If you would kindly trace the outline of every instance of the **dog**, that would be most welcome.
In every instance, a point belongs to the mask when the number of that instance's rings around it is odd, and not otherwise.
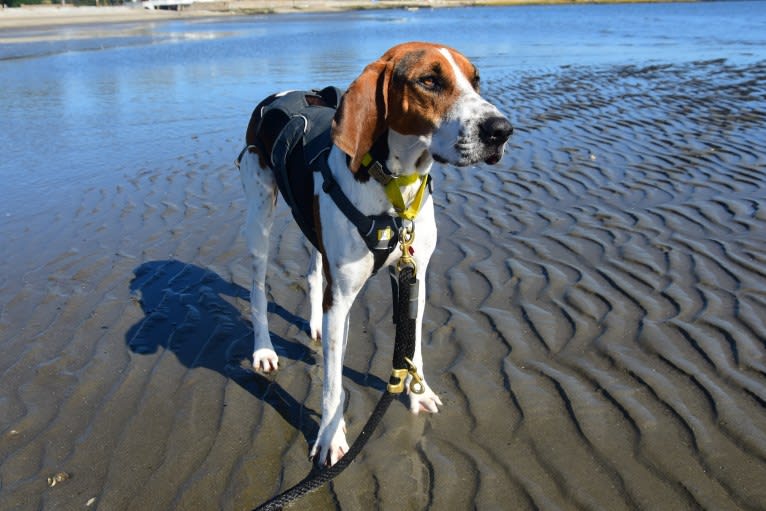
[[[425,182],[434,162],[464,167],[480,163],[495,164],[500,160],[513,129],[506,117],[480,94],[478,69],[464,56],[452,48],[430,43],[414,42],[397,45],[367,66],[339,99],[333,90],[313,91],[297,98],[310,108],[325,107],[323,120],[313,123],[324,130],[328,148],[309,157],[324,164],[324,170],[299,177],[285,174],[286,160],[295,165],[295,146],[303,151],[314,142],[305,140],[308,121],[305,115],[279,114],[289,121],[297,120],[296,137],[280,145],[280,130],[264,125],[272,106],[289,93],[274,94],[257,106],[247,130],[247,148],[240,154],[239,167],[247,202],[246,236],[253,261],[251,307],[254,335],[253,368],[265,374],[278,370],[278,358],[271,341],[267,321],[266,274],[270,232],[279,190],[288,201],[296,219],[315,245],[307,277],[310,297],[310,335],[322,344],[324,371],[321,425],[310,455],[316,465],[334,465],[348,450],[342,409],[344,402],[341,371],[349,333],[349,312],[359,291],[377,268],[394,266],[402,255],[399,244],[386,243],[402,224],[416,234],[409,249],[418,272],[415,365],[419,374],[424,375],[421,350],[422,322],[426,299],[425,274],[437,240],[432,196]],[[331,193],[340,194],[365,218],[381,215],[396,221],[377,233],[383,248],[373,246]],[[409,393],[409,410],[436,413],[442,401],[423,379],[423,393]],[[406,207],[418,202],[416,216],[404,219],[385,192],[383,182],[401,178],[400,195]],[[305,182],[314,179],[310,194],[283,190],[283,181]]]

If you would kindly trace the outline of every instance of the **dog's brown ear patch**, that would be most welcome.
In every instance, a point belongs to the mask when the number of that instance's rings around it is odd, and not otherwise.
[[[385,131],[388,105],[388,90],[392,67],[390,63],[383,60],[379,60],[368,65],[361,74],[351,85],[344,95],[333,121],[332,132],[333,142],[343,151],[351,157],[350,168],[353,172],[357,171],[365,154],[371,149],[374,142]]]

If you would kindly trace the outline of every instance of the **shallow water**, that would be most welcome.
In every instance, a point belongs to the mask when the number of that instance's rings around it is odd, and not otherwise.
[[[540,6],[509,8],[477,8],[401,10],[323,14],[256,16],[242,18],[7,31],[0,35],[0,117],[2,124],[0,178],[4,184],[0,196],[4,215],[23,210],[42,189],[60,189],[50,200],[64,199],[84,182],[103,183],[105,178],[117,181],[144,165],[179,157],[211,138],[231,138],[232,154],[236,153],[250,109],[264,94],[288,88],[304,88],[334,84],[344,88],[363,66],[395,43],[415,39],[440,41],[459,49],[478,63],[485,81],[520,70],[567,66],[662,63],[724,58],[735,63],[766,58],[766,2],[723,2],[695,4]]]

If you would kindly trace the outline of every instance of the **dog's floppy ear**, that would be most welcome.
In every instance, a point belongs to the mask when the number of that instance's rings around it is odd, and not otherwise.
[[[364,156],[372,148],[374,141],[385,131],[388,106],[388,90],[392,67],[390,63],[383,60],[379,60],[368,65],[361,74],[351,85],[344,95],[333,120],[332,131],[333,142],[344,152],[351,157],[350,168],[353,172],[357,171]]]

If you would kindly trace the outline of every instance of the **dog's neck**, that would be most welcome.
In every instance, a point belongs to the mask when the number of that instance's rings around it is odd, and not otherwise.
[[[372,156],[385,164],[388,172],[396,176],[418,175],[423,176],[428,174],[434,162],[429,150],[430,136],[404,135],[389,129],[376,143],[370,151]],[[358,172],[342,172],[334,176],[347,197],[366,215],[379,214],[385,211],[394,214],[392,205],[381,184],[373,180],[365,167]],[[335,144],[329,156],[330,168],[341,168],[348,165],[350,158]],[[400,187],[404,204],[411,205],[422,182],[418,180]]]
[[[434,161],[429,152],[430,136],[403,135],[389,128],[387,137],[389,150],[386,165],[388,169],[392,174],[402,176],[413,174],[426,175],[429,171]]]

